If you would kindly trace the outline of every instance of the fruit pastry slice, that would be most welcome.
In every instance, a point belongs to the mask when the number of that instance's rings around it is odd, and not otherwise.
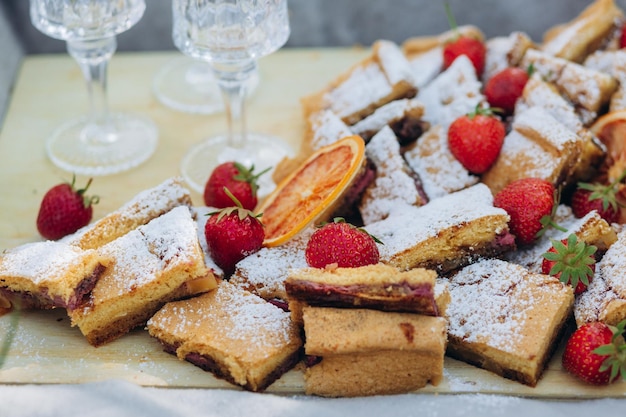
[[[294,366],[301,358],[302,341],[299,328],[292,323],[288,313],[255,295],[233,285],[227,281],[222,281],[215,290],[203,295],[189,299],[169,303],[162,307],[147,323],[148,332],[164,346],[164,350],[205,370],[211,372],[217,377],[250,391],[262,391]]]
[[[67,243],[85,249],[96,249],[110,242],[136,228],[169,211],[175,207],[183,205],[191,207],[192,203],[190,193],[182,184],[182,179],[176,177],[167,179],[156,186],[139,193],[121,207],[89,225],[79,229],[76,233],[67,236],[62,240]]]
[[[398,46],[390,41],[380,40],[373,43],[371,55],[355,65],[332,81],[326,88],[321,91],[302,98],[301,101],[305,118],[321,110],[330,109],[336,114],[348,125],[352,125],[372,113],[378,108],[394,100],[415,97],[416,91],[408,61]]]
[[[436,270],[443,273],[467,264],[481,257],[498,255],[515,248],[515,239],[509,232],[509,215],[503,210],[493,206],[493,195],[486,185],[479,183],[471,187],[433,200],[421,207],[408,206],[398,207],[385,219],[368,225],[363,228],[383,243],[379,248],[381,262],[403,269],[419,267]]]
[[[427,198],[421,186],[419,179],[407,164],[400,152],[400,145],[394,133],[390,127],[386,126],[372,138],[366,146],[366,155],[373,165],[375,172],[375,179],[365,190],[359,203],[359,211],[364,225],[386,218],[395,205],[403,205],[420,206],[426,204]]]
[[[217,284],[215,278],[205,265],[203,252],[200,246],[195,222],[188,207],[182,206],[176,208],[98,249],[99,253],[114,260],[113,264],[105,270],[91,293],[90,301],[82,308],[73,310],[69,313],[73,327],[77,326],[92,346],[99,346],[117,339],[136,327],[142,325],[166,302],[187,297],[209,291],[215,288]]]
[[[585,323],[599,321],[612,325],[616,325],[626,317],[626,281],[623,276],[626,268],[626,231],[622,230],[617,236],[617,241],[610,246],[602,258],[596,265],[594,278],[589,285],[586,292],[582,293],[575,302],[574,313],[577,325],[581,326]]]
[[[349,308],[365,308],[386,311],[408,312],[433,316],[444,316],[449,300],[446,281],[438,280],[436,271],[418,268],[407,271],[401,271],[394,267],[378,263],[354,268],[306,268],[292,269],[285,281],[285,287],[289,301],[289,306],[294,322],[302,324],[302,310],[306,306]]]
[[[557,345],[558,338],[572,310],[574,295],[571,287],[548,275],[532,273],[520,266],[497,259],[485,259],[457,271],[449,279],[450,303],[448,310],[449,325],[447,354],[453,357],[530,386],[537,384],[550,357]]]
[[[445,318],[410,313],[388,312],[359,308],[308,307],[303,310],[306,361],[307,367],[304,374],[304,386],[306,394],[328,397],[347,397],[407,393],[422,388],[429,383],[436,386],[442,381],[446,346],[447,322]]]
[[[613,0],[595,0],[571,21],[556,26],[548,30],[543,37],[543,43],[539,46],[543,52],[561,58],[578,63],[583,62],[587,55],[604,46],[614,37],[616,32],[621,30],[621,26],[624,20],[623,12]]]
[[[586,67],[608,74],[616,79],[620,83],[611,98],[609,105],[609,113],[626,110],[626,50],[621,49],[615,50],[607,50],[597,51],[586,58],[583,64]]]
[[[19,308],[52,308],[56,307],[65,308],[69,311],[82,308],[89,302],[90,294],[96,283],[106,268],[112,264],[112,258],[105,254],[101,254],[94,250],[84,250],[77,247],[54,241],[31,242],[5,251],[0,256],[0,297],[13,306]]]

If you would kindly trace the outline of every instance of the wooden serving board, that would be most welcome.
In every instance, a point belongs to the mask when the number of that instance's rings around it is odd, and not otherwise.
[[[38,240],[35,221],[40,201],[46,190],[60,181],[67,180],[72,176],[54,167],[45,156],[44,145],[47,135],[62,122],[86,111],[86,91],[79,69],[67,55],[27,57],[23,64],[0,135],[0,251],[26,242]],[[145,330],[139,329],[114,342],[99,348],[90,347],[77,328],[72,328],[64,310],[23,312],[19,315],[18,328],[0,375],[0,384],[49,383],[80,383],[111,379],[122,379],[149,386],[217,388],[238,389],[191,365],[163,352],[160,346]],[[151,117],[160,129],[160,142],[156,154],[145,164],[128,172],[96,179],[90,189],[101,197],[93,216],[98,218],[117,208],[140,191],[178,174],[178,164],[188,147],[207,136],[225,131],[225,122],[222,114],[207,116],[180,113],[162,106],[150,92],[153,75],[169,61],[181,57],[177,52],[162,53],[118,54],[112,60],[109,79],[110,104],[113,109],[137,112]],[[367,50],[358,48],[283,50],[260,61],[261,83],[249,106],[249,126],[251,130],[270,133],[283,138],[297,148],[304,129],[298,98],[320,89],[341,72],[368,54]],[[419,391],[426,393],[489,393],[550,398],[626,397],[626,382],[596,389],[578,382],[562,370],[559,349],[548,366],[540,383],[534,388],[504,379],[491,373],[449,358],[445,362],[445,378],[438,387],[429,386]],[[302,368],[295,368],[269,387],[268,392],[291,394],[304,392]],[[0,345],[6,337],[13,316],[0,316]],[[194,202],[201,204],[201,196],[194,194]]]

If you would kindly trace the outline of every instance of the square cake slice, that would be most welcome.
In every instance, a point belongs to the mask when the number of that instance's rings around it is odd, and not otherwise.
[[[0,256],[0,294],[11,306],[23,308],[49,308],[58,307],[65,308],[69,311],[82,307],[89,299],[90,294],[98,279],[107,266],[111,265],[111,258],[92,250],[85,250],[59,242],[50,241],[28,243],[5,251]]]
[[[348,397],[404,393],[414,391],[430,383],[437,386],[443,377],[443,366],[446,343],[447,322],[445,318],[406,313],[385,312],[367,309],[345,309],[325,307],[305,307],[303,313],[305,339],[305,352],[309,357],[309,365],[305,372],[305,392],[310,395],[330,397]]]
[[[85,307],[69,312],[73,326],[78,326],[91,345],[98,346],[120,337],[134,328],[143,324],[166,302],[208,291],[217,285],[215,278],[205,265],[204,254],[199,243],[196,226],[188,207],[182,206],[173,209],[167,213],[109,243],[98,250],[104,256],[113,258],[114,262],[101,276],[91,294],[91,298]]]
[[[463,268],[449,278],[450,304],[448,308],[449,325],[447,354],[453,357],[530,386],[535,386],[539,380],[547,362],[556,346],[559,335],[572,311],[574,295],[571,287],[548,275],[531,273],[521,266],[495,259],[486,259]]]
[[[253,294],[235,286],[223,280],[216,289],[203,295],[186,300],[168,303],[148,321],[147,326],[150,335],[160,341],[166,351],[175,355],[182,360],[186,360],[207,371],[213,372],[217,376],[251,391],[262,391],[296,364],[300,360],[302,343],[300,336],[300,329],[292,323],[288,313]]]
[[[493,195],[487,186],[480,183],[466,189],[432,200],[422,207],[406,206],[400,207],[385,219],[365,226],[366,231],[375,236],[383,243],[379,248],[381,262],[403,269],[419,267],[436,270],[443,273],[467,264],[481,257],[498,255],[515,248],[514,238],[509,232],[508,223],[509,217],[506,211],[493,206]]]

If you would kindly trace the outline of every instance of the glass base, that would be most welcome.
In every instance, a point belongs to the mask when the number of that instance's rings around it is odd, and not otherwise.
[[[254,165],[256,173],[260,172],[269,167],[272,168],[258,179],[259,187],[257,195],[261,198],[273,191],[276,185],[272,179],[273,170],[278,163],[286,157],[294,157],[294,150],[280,138],[252,133],[248,133],[246,146],[242,148],[234,148],[230,146],[226,135],[212,137],[192,147],[183,158],[181,165],[181,173],[189,187],[202,194],[204,190],[206,182],[214,168],[221,163],[232,161],[239,162],[248,167]]]
[[[158,129],[152,121],[138,116],[124,113],[110,113],[104,134],[94,125],[88,122],[87,118],[71,121],[55,130],[46,143],[46,150],[49,157],[54,164],[64,170],[80,175],[99,176],[108,175],[128,170],[139,165],[147,160],[155,151],[158,140]],[[93,140],[94,134],[98,134],[98,140]]]
[[[210,114],[223,111],[224,105],[219,87],[207,63],[188,57],[182,57],[172,61],[157,72],[153,81],[153,92],[158,100],[167,107],[183,112],[199,114]],[[247,86],[247,95],[250,96],[256,89],[259,83],[259,73],[255,71],[248,82]]]

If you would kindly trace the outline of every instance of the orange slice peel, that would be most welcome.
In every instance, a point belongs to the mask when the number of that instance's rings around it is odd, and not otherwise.
[[[311,155],[297,168],[280,182],[275,189],[260,205],[256,211],[263,214],[261,219],[265,227],[265,235],[264,246],[277,246],[285,243],[314,222],[327,220],[342,203],[342,197],[364,170],[366,160],[364,140],[360,136],[352,135],[319,149]]]

